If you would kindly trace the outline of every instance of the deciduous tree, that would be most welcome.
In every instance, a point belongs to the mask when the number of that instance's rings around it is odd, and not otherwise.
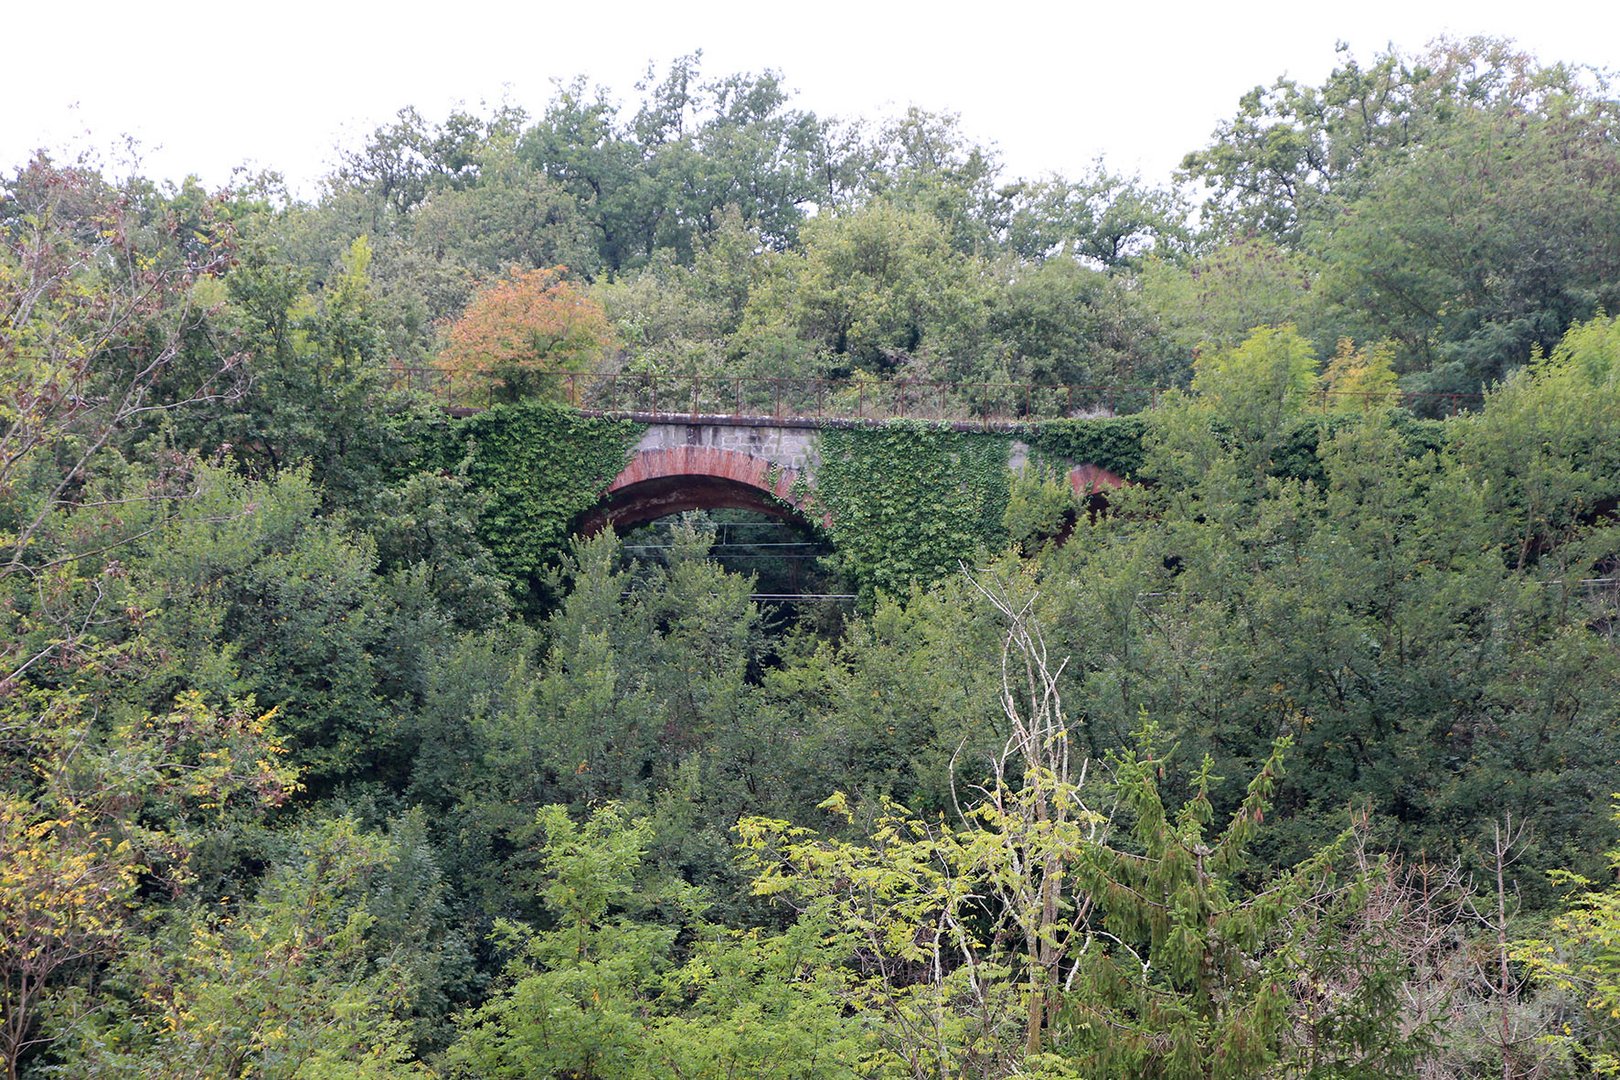
[[[555,373],[580,372],[602,363],[614,341],[611,325],[599,304],[565,278],[565,267],[553,267],[520,272],[483,289],[473,298],[466,311],[450,328],[438,364],[455,383],[473,388],[474,400],[479,389],[486,387],[509,399],[537,393],[557,393],[561,385]]]

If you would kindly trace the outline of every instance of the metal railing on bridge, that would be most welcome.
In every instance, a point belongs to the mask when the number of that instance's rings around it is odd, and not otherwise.
[[[494,372],[454,372],[432,367],[391,368],[394,388],[427,392],[451,408],[471,411],[526,397],[546,397],[591,413],[648,420],[719,419],[809,423],[819,425],[872,423],[896,419],[918,419],[978,427],[996,427],[1049,419],[1124,415],[1157,408],[1169,390],[1162,387],[1130,385],[1046,385],[1033,383],[803,378],[760,378],[634,373],[598,373],[525,370]],[[1317,391],[1320,404],[1333,400],[1363,407],[1398,403],[1420,415],[1445,416],[1478,405],[1480,394],[1398,392],[1372,393]]]

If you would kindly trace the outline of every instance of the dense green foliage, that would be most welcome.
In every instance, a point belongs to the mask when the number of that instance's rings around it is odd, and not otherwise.
[[[1246,96],[1170,191],[1111,174],[1012,180],[947,117],[916,111],[876,129],[797,110],[776,74],[706,78],[683,58],[628,111],[583,82],[563,86],[537,117],[514,108],[429,122],[410,109],[353,152],[315,202],[289,200],[268,177],[216,194],[37,159],[0,178],[0,1054],[8,1080],[54,1077],[1165,1077],[1593,1076],[1617,1058],[1613,801],[1620,779],[1620,325],[1615,316],[1615,107],[1599,74],[1539,65],[1496,42],[1340,62],[1320,88],[1284,80]],[[716,542],[734,510],[668,520],[645,546],[571,535],[645,430],[529,396],[456,417],[400,370],[443,357],[455,320],[500,280],[544,280],[537,302],[592,313],[579,375],[849,376],[893,393],[906,379],[1031,380],[1074,415],[1035,424],[1011,391],[989,404],[1024,424],[994,433],[912,421],[830,428],[820,437],[813,504],[832,524],[815,542]],[[756,603],[763,579],[793,581],[791,553],[828,542],[859,602]],[[457,370],[543,360],[544,341],[459,334]],[[1133,482],[1082,504],[1063,473],[1085,461]],[[1442,420],[1458,399],[1397,399],[1396,389],[1483,390],[1476,406]],[[1062,383],[1159,383],[1085,402]],[[1007,471],[1013,440],[1031,447],[1026,470]]]
[[[955,432],[946,427],[922,422],[893,421],[877,428],[829,429],[820,440],[821,461],[816,473],[815,499],[833,518],[832,532],[842,564],[865,589],[904,592],[913,582],[935,580],[981,547],[999,546],[1005,537],[1003,521],[1008,495],[1007,440],[993,435]]]
[[[1108,470],[1125,479],[1135,479],[1140,475],[1145,458],[1144,437],[1148,426],[1142,416],[1112,418],[1047,421],[1030,426],[1022,435],[1032,448],[1051,461],[1070,464],[1089,463]]]
[[[460,474],[487,499],[487,510],[479,519],[479,536],[508,575],[526,584],[546,569],[563,549],[576,519],[595,504],[601,492],[624,466],[643,428],[630,422],[582,417],[570,409],[544,400],[499,405],[461,420],[447,422],[423,436],[418,461]]]

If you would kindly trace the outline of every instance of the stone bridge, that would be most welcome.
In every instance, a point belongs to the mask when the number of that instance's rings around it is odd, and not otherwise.
[[[588,535],[608,526],[621,530],[668,515],[691,510],[728,508],[747,510],[783,519],[795,519],[826,527],[832,523],[824,512],[806,505],[813,500],[821,430],[830,424],[712,417],[690,422],[657,422],[649,424],[626,467],[607,487],[599,504],[581,520],[580,530]],[[1082,462],[1069,469],[1068,481],[1078,496],[1091,496],[1120,486],[1125,482],[1111,471]],[[1009,470],[1020,471],[1028,461],[1029,446],[1009,438]]]

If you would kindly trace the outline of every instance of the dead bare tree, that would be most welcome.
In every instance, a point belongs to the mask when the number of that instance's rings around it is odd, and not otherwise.
[[[959,812],[966,822],[991,822],[1005,849],[1005,863],[1013,872],[997,880],[997,892],[1023,934],[1027,976],[1026,1053],[1032,1055],[1041,1051],[1043,1028],[1056,1022],[1063,965],[1089,916],[1091,905],[1089,895],[1065,895],[1065,863],[1081,844],[1096,842],[1106,818],[1087,807],[1082,798],[1090,761],[1075,753],[1058,683],[1068,659],[1053,661],[1034,609],[1038,593],[1017,599],[1007,588],[963,567],[963,573],[976,592],[993,606],[1005,624],[1001,656],[1001,705],[1009,733],[992,766],[992,780],[981,788],[982,807]]]
[[[1325,993],[1347,993],[1367,963],[1384,961],[1398,969],[1404,1032],[1431,1040],[1434,1048],[1418,1066],[1418,1076],[1434,1080],[1498,1069],[1504,1080],[1534,1080],[1554,1073],[1554,1060],[1543,1043],[1555,1017],[1526,994],[1528,979],[1513,968],[1510,923],[1513,913],[1511,870],[1527,840],[1526,828],[1508,816],[1493,826],[1484,886],[1458,863],[1389,858],[1349,932],[1361,959],[1344,967],[1338,985],[1325,988]],[[1373,863],[1363,846],[1357,854],[1364,871]]]
[[[1546,1074],[1550,1063],[1537,1049],[1549,1027],[1545,1018],[1526,1006],[1525,993],[1530,978],[1514,969],[1509,923],[1515,908],[1509,870],[1518,860],[1528,842],[1528,826],[1515,820],[1510,812],[1505,812],[1502,822],[1493,822],[1487,872],[1490,876],[1486,890],[1469,889],[1463,911],[1482,933],[1469,957],[1472,988],[1486,1007],[1479,1011],[1480,1035],[1499,1057],[1502,1080],[1533,1080]]]

